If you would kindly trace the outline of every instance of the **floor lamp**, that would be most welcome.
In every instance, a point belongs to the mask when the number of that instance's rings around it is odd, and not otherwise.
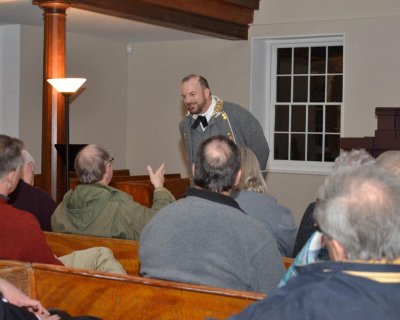
[[[79,89],[86,80],[85,78],[55,78],[46,80],[60,93],[64,96],[65,100],[65,175],[66,191],[68,191],[70,186],[69,179],[69,97]]]

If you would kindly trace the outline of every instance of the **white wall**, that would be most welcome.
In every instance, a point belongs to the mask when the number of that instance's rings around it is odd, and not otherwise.
[[[249,47],[247,41],[228,41],[216,40],[205,40],[135,44],[133,54],[129,55],[128,66],[129,75],[128,86],[128,129],[127,133],[128,145],[127,151],[128,165],[134,173],[144,173],[146,163],[157,166],[164,161],[167,167],[167,172],[180,172],[186,177],[188,173],[182,153],[178,123],[185,114],[185,109],[182,104],[180,94],[180,80],[189,73],[199,73],[203,75],[209,80],[212,92],[224,100],[231,100],[248,107],[249,95],[249,60],[242,57],[249,57]]]
[[[184,114],[179,95],[179,83],[181,78],[188,73],[202,73],[210,82],[212,91],[223,99],[237,102],[248,108],[250,101],[250,41],[224,41],[216,40],[208,40],[134,44],[134,53],[128,57],[128,90],[127,163],[133,172],[142,173],[147,162],[157,165],[162,161],[166,161],[168,172],[186,172],[185,163],[179,147],[178,123]],[[399,61],[400,43],[397,39],[400,29],[400,2],[393,0],[374,1],[370,0],[342,0],[334,1],[308,0],[300,1],[260,0],[260,10],[256,11],[254,24],[250,27],[250,37],[277,37],[328,34],[344,34],[345,44],[345,81],[344,85],[345,107],[344,136],[372,136],[376,128],[375,107],[393,107],[399,105],[400,91],[396,88],[400,65]],[[299,221],[308,203],[316,199],[319,187],[324,179],[324,175],[286,174],[273,173],[268,176],[269,191],[283,204],[291,208]]]
[[[70,110],[70,143],[97,143],[105,146],[115,158],[115,166],[119,168],[126,168],[126,151],[127,61],[126,52],[124,43],[98,38],[67,33],[67,76],[78,76],[87,78],[84,91],[80,95],[71,97]],[[20,137],[37,161],[37,172],[40,172],[42,122],[43,52],[43,27],[22,26],[21,33],[21,76],[20,83],[21,87],[20,100]]]
[[[0,26],[0,107],[0,133],[18,137],[19,135],[19,123],[18,119],[19,115],[20,69],[20,27],[17,25],[12,25],[8,26]]]

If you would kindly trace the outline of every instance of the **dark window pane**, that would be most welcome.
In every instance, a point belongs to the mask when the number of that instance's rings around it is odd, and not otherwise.
[[[326,135],[325,138],[325,161],[329,162],[333,162],[338,155],[339,155],[340,147],[340,136],[338,135]]]
[[[305,135],[303,134],[292,134],[291,137],[291,151],[290,156],[291,160],[300,160],[304,161],[305,159]]]
[[[334,76],[328,76],[327,79],[327,101],[330,102],[342,102],[342,75],[336,75]]]
[[[312,47],[311,50],[311,73],[314,74],[324,74],[326,69],[326,47]]]
[[[328,48],[328,73],[343,73],[343,46],[332,46]]]
[[[303,48],[294,48],[294,74],[308,74],[308,63],[309,57],[308,59],[309,54],[308,53],[309,49],[310,48],[307,47]]]
[[[324,102],[325,100],[325,76],[311,76],[310,79],[310,102]]]
[[[293,105],[291,109],[292,113],[291,120],[291,131],[294,132],[305,132],[306,114],[306,106],[304,105]]]
[[[322,132],[323,130],[323,106],[321,105],[310,105],[308,108],[308,132]]]
[[[326,108],[325,130],[325,132],[340,133],[340,128],[341,110],[340,105],[327,105]]]
[[[276,133],[274,137],[274,159],[277,160],[288,160],[288,143],[289,135],[287,134],[280,134]]]
[[[277,102],[291,102],[291,77],[289,76],[278,76],[277,79]]]
[[[307,102],[308,96],[307,98],[308,86],[308,77],[306,76],[294,76],[293,93],[293,101],[296,102]]]
[[[279,48],[277,51],[278,59],[277,74],[291,74],[291,70],[292,52],[292,48]]]
[[[316,134],[309,134],[308,137],[307,156],[307,160],[310,161],[322,161],[322,135]]]
[[[287,132],[289,128],[289,106],[285,105],[279,105],[275,106],[275,131],[285,131]]]

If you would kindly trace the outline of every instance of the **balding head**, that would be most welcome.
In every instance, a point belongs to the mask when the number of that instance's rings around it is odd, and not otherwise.
[[[194,170],[194,184],[201,188],[215,192],[228,192],[234,187],[240,168],[240,155],[239,150],[233,141],[224,136],[215,136],[204,141],[200,146],[197,153]]]
[[[21,179],[26,183],[32,185],[34,185],[35,162],[31,154],[25,149],[23,149],[22,152],[23,163]]]
[[[74,165],[77,174],[79,178],[81,183],[86,184],[102,181],[107,171],[107,163],[112,159],[107,151],[102,147],[98,145],[93,144],[89,144],[80,151],[76,157]]]
[[[400,178],[400,151],[396,150],[391,150],[383,153],[376,159],[376,165],[390,172],[395,175],[399,180]]]
[[[324,185],[321,189],[320,196],[314,212],[315,218],[321,230],[329,239],[337,241],[342,247],[348,259],[370,260],[395,259],[400,257],[400,182],[392,175],[374,165],[358,166],[337,171],[327,178]]]

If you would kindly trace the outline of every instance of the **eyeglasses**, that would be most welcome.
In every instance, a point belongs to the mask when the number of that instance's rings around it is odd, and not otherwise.
[[[107,163],[105,164],[110,163],[112,165],[114,161],[114,158],[112,157],[104,162]]]

